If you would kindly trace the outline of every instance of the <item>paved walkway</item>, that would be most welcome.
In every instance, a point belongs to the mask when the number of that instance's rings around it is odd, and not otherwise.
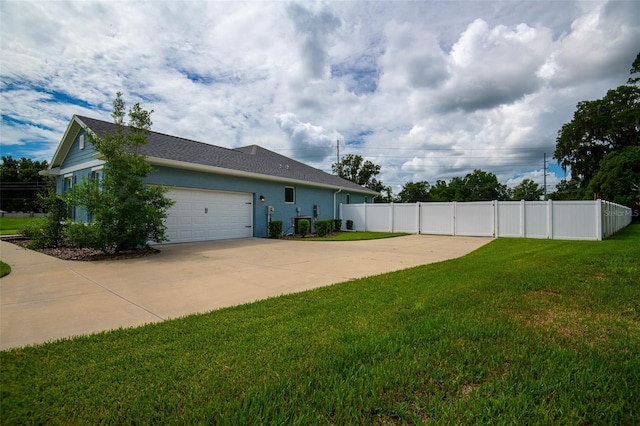
[[[0,259],[11,266],[12,273],[0,280],[0,350],[116,328],[136,326],[309,289],[462,256],[491,241],[487,238],[410,235],[396,238],[349,242],[326,242],[249,239],[166,245],[160,246],[161,254],[130,260],[91,262],[64,261],[0,241]]]

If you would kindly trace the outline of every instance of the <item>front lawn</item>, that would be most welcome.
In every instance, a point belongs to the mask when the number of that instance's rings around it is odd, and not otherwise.
[[[10,265],[9,265],[4,262],[0,261],[0,278],[5,276],[9,274],[11,272],[11,268]]]
[[[37,218],[31,218],[27,217],[21,218],[12,218],[0,217],[0,235],[10,235],[19,234],[21,230],[25,227],[38,222],[43,219]]]
[[[614,238],[599,242],[520,239],[498,239],[462,258],[348,282],[314,290],[131,329],[119,330],[0,353],[0,389],[3,424],[93,424],[97,423],[180,424],[639,424],[640,416],[640,225],[631,225]]]

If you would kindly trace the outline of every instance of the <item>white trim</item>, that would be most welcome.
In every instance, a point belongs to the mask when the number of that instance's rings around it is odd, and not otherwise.
[[[104,166],[105,162],[101,160],[94,160],[87,162],[66,168],[62,169],[57,169],[59,168],[48,170],[47,174],[52,175],[62,175],[75,172],[80,170],[87,169],[91,169],[100,167]]]
[[[63,177],[66,178],[64,179],[71,178],[73,177],[73,173],[67,173],[66,175],[65,173]]]
[[[101,165],[92,167],[91,170],[92,172],[101,171],[104,169],[104,164]]]
[[[295,204],[296,200],[296,188],[293,186],[284,186],[285,194],[285,204]],[[293,191],[293,201],[287,201],[286,197],[286,193],[288,188],[292,189]]]

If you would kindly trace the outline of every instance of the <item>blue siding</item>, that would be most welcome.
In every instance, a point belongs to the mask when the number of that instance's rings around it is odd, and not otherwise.
[[[282,220],[284,231],[292,232],[292,218],[296,216],[313,216],[313,205],[320,205],[320,214],[318,219],[329,219],[334,217],[333,204],[335,190],[317,187],[249,178],[229,176],[163,167],[158,167],[154,173],[148,177],[147,182],[151,184],[163,184],[169,186],[216,190],[252,193],[254,202],[254,237],[263,237],[267,235],[267,207],[272,205],[275,209],[272,220]],[[285,203],[285,186],[293,186],[296,192],[294,204]],[[361,203],[365,201],[365,195],[351,193],[351,203]],[[346,192],[342,191],[336,195],[336,205],[346,202]],[[262,204],[258,199],[261,195],[266,199]],[[297,208],[301,209],[298,214]]]
[[[79,165],[94,160],[93,156],[96,152],[93,147],[85,131],[81,130],[76,136],[70,149],[61,166],[62,169]],[[85,144],[84,149],[80,149],[79,140],[81,135],[84,135],[85,139]]]
[[[267,214],[267,206],[273,206],[275,210],[271,220],[282,220],[284,233],[293,232],[292,218],[296,216],[314,216],[314,205],[320,205],[320,213],[317,219],[327,219],[334,218],[334,190],[306,185],[230,176],[193,171],[164,167],[156,167],[155,171],[147,179],[148,184],[162,184],[172,187],[179,187],[249,193],[253,194],[253,237],[263,237],[268,235]],[[78,149],[78,137],[63,164],[62,168],[78,165],[92,160],[94,151],[91,145],[87,140],[84,151]],[[337,207],[341,203],[347,203],[347,195],[350,194],[350,203],[365,203],[365,195],[347,192],[343,190],[335,195]],[[73,172],[73,184],[78,185],[91,176],[91,168],[86,168]],[[285,187],[295,187],[295,203],[285,203]],[[87,221],[87,214],[82,208],[75,208],[73,219],[79,221]],[[57,180],[57,192],[61,195],[64,191],[64,176],[59,176]],[[265,201],[260,203],[260,196],[264,197]]]

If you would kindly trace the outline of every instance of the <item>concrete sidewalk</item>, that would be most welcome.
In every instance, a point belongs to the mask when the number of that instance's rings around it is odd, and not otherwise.
[[[90,262],[64,261],[0,241],[0,258],[12,268],[12,273],[0,280],[0,350],[121,327],[136,326],[309,289],[358,278],[459,257],[493,240],[487,238],[410,235],[402,237],[365,241],[343,242],[314,242],[261,239],[231,240],[158,246],[160,254],[129,260]]]

